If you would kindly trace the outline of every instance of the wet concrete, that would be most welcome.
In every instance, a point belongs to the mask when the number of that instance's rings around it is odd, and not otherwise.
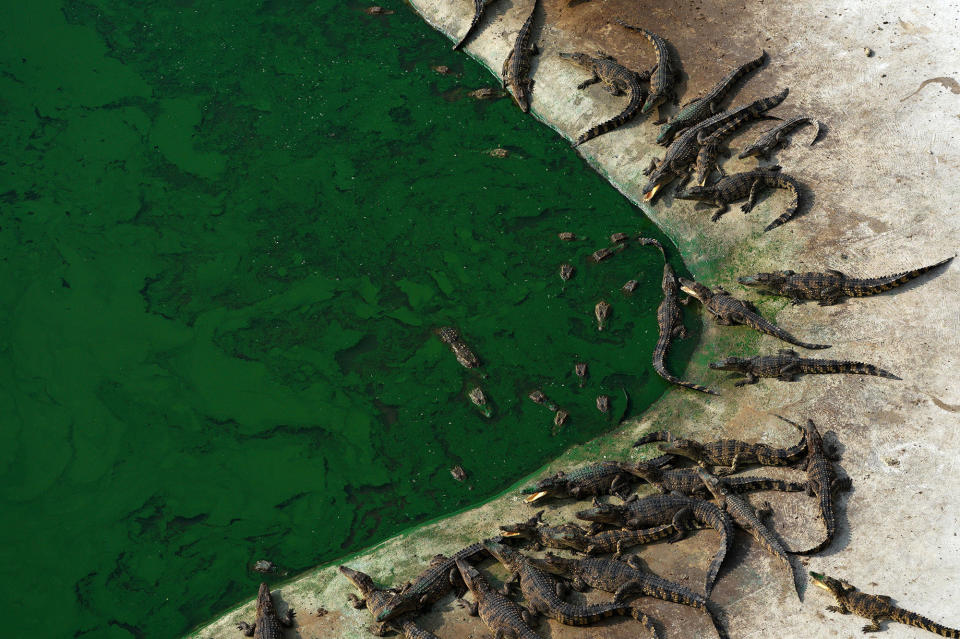
[[[626,102],[595,87],[575,90],[587,74],[556,56],[558,51],[602,49],[638,71],[653,63],[653,51],[645,39],[610,22],[618,17],[662,34],[682,59],[681,103],[704,91],[731,68],[766,50],[772,59],[729,102],[738,105],[788,86],[791,95],[775,112],[782,117],[805,113],[825,123],[827,132],[813,148],[807,147],[812,130],[802,129],[771,159],[809,187],[805,214],[777,230],[761,233],[790,197],[782,191],[771,194],[748,216],[735,207],[716,224],[707,212],[666,194],[645,210],[674,238],[696,277],[757,302],[761,311],[801,338],[835,345],[819,356],[871,362],[900,374],[903,382],[850,376],[808,376],[790,384],[768,379],[739,390],[705,364],[728,354],[771,353],[783,345],[772,338],[752,336],[746,329],[708,326],[685,376],[724,390],[716,399],[672,390],[637,423],[625,425],[620,432],[571,451],[550,468],[569,468],[589,459],[635,457],[628,445],[643,431],[666,428],[705,439],[731,437],[787,445],[796,434],[769,413],[816,420],[822,431],[833,431],[842,453],[841,471],[853,478],[854,489],[839,499],[839,533],[829,550],[798,565],[844,578],[865,590],[892,596],[899,604],[952,627],[960,627],[960,505],[960,442],[955,434],[960,396],[957,344],[960,279],[956,263],[895,292],[828,307],[796,306],[737,287],[736,276],[764,270],[841,270],[856,276],[887,275],[955,255],[960,244],[957,174],[960,163],[960,98],[956,91],[960,6],[905,6],[891,1],[778,3],[660,2],[638,4],[624,0],[577,2],[546,0],[535,33],[542,51],[534,65],[533,113],[568,138],[617,113]],[[824,592],[806,586],[800,603],[782,567],[744,536],[713,591],[732,637],[857,637],[864,620],[823,611],[831,602]],[[415,575],[436,552],[448,552],[495,532],[494,522],[526,519],[531,510],[510,493],[488,504],[389,541],[345,563],[373,574],[381,584],[397,584]],[[298,631],[287,636],[365,638],[370,616],[343,603],[350,588],[330,566],[285,586],[279,594],[300,609]],[[645,179],[640,169],[664,151],[653,143],[658,129],[644,117],[581,146],[582,154],[629,198],[638,199]],[[678,544],[658,544],[637,551],[654,571],[698,589],[717,540],[708,530]],[[531,5],[518,0],[495,0],[467,51],[497,71]],[[823,532],[812,501],[802,495],[764,494],[774,507],[773,525],[790,547],[810,546]],[[712,636],[708,626],[694,610],[639,599],[667,637]],[[429,23],[454,37],[464,31],[472,11],[470,0],[411,0]],[[486,637],[488,630],[449,599],[423,620],[440,637]],[[567,628],[551,622],[538,629],[543,637],[636,637],[636,623],[618,620],[590,629]],[[249,604],[197,633],[198,637],[233,637],[232,623],[251,612]],[[575,504],[549,505],[545,517],[551,523],[569,519]],[[730,147],[739,151],[769,125],[761,123],[734,138]],[[923,631],[890,623],[886,638],[925,636]],[[729,173],[753,167],[757,161],[730,159],[723,166]],[[320,604],[332,611],[321,618],[309,613]]]

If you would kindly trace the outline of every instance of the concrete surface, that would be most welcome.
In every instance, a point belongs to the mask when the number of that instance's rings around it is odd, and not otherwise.
[[[766,270],[840,270],[860,276],[883,275],[931,263],[956,253],[960,238],[957,171],[960,167],[960,4],[840,1],[724,3],[717,0],[637,3],[631,0],[543,0],[544,10],[534,29],[542,51],[534,64],[533,112],[569,139],[620,110],[625,102],[595,87],[576,91],[586,73],[556,56],[559,51],[603,49],[636,70],[653,64],[652,50],[643,38],[610,23],[617,16],[662,34],[681,56],[681,103],[706,90],[730,68],[766,49],[772,60],[731,99],[737,105],[788,86],[792,91],[777,115],[810,114],[827,124],[820,142],[810,149],[811,128],[801,129],[773,159],[809,187],[801,217],[767,234],[760,232],[788,200],[785,192],[772,193],[748,216],[735,207],[717,224],[690,203],[671,200],[671,188],[646,211],[676,242],[695,277],[757,302],[762,312],[801,338],[835,345],[820,355],[871,362],[900,374],[902,382],[855,376],[809,376],[788,384],[769,379],[739,390],[705,364],[723,355],[775,352],[782,344],[740,329],[708,327],[685,376],[725,391],[719,399],[679,390],[669,392],[637,422],[567,454],[550,468],[572,467],[589,459],[635,457],[628,444],[642,432],[665,427],[707,439],[724,436],[789,444],[796,434],[768,414],[773,411],[795,419],[811,416],[823,431],[834,431],[842,452],[841,470],[853,478],[854,490],[839,499],[839,535],[827,552],[803,562],[803,567],[842,577],[865,590],[890,595],[901,605],[950,626],[960,627],[960,505],[958,345],[960,269],[956,263],[897,291],[829,307],[792,306],[738,287],[735,276]],[[744,535],[713,591],[732,637],[859,637],[863,620],[824,611],[831,598],[805,583],[804,602],[798,601],[782,568]],[[510,492],[490,503],[398,537],[344,563],[371,573],[382,584],[396,584],[417,574],[436,552],[450,552],[496,531],[494,522],[524,520],[532,511]],[[350,588],[331,566],[306,574],[276,591],[277,599],[298,609],[298,628],[287,637],[368,638],[369,615],[344,604]],[[645,179],[640,169],[664,150],[653,144],[657,129],[643,117],[580,148],[586,159],[635,202]],[[653,545],[638,551],[653,570],[698,589],[717,540],[707,530],[682,543]],[[526,0],[495,0],[467,51],[492,69],[499,69],[531,4]],[[765,494],[773,504],[775,528],[792,548],[811,544],[823,533],[813,502],[802,495]],[[688,608],[640,599],[666,637],[713,636],[703,617]],[[429,23],[454,38],[465,30],[474,4],[469,0],[410,0]],[[422,624],[442,638],[489,636],[485,627],[447,599]],[[551,622],[538,628],[543,637],[636,637],[636,622],[619,620],[587,629],[567,628]],[[196,637],[235,637],[234,622],[252,615],[249,602],[195,633]],[[766,126],[763,122],[736,136],[730,147],[741,150]],[[924,631],[889,623],[888,639],[925,636]],[[547,521],[562,521],[575,504],[548,505]],[[755,166],[755,159],[726,161],[728,173]],[[331,612],[319,618],[314,611],[321,605]]]

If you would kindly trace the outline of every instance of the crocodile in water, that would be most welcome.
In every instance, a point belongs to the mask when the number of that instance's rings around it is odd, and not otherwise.
[[[457,561],[456,566],[468,590],[473,594],[475,601],[471,606],[470,613],[480,617],[497,638],[524,639],[540,639],[539,635],[529,627],[535,620],[529,612],[499,592],[493,589],[477,570],[465,562]]]
[[[755,383],[761,377],[775,377],[782,381],[792,381],[796,375],[807,374],[856,374],[877,376],[897,380],[902,379],[894,374],[869,364],[851,361],[802,358],[793,350],[781,349],[776,356],[728,357],[724,360],[710,363],[710,369],[733,371],[743,374],[747,379],[736,382],[735,387]]]
[[[528,113],[530,106],[530,92],[532,88],[532,81],[529,76],[531,55],[536,55],[538,51],[535,43],[531,43],[531,29],[539,0],[534,0],[534,5],[529,16],[522,26],[516,38],[514,45],[503,64],[501,77],[504,88],[509,87],[518,106],[524,113]]]
[[[649,113],[654,107],[658,107],[673,96],[674,90],[675,75],[669,49],[664,39],[660,36],[644,28],[629,25],[620,20],[615,20],[616,23],[628,29],[636,31],[644,35],[654,48],[656,57],[656,61],[650,72],[650,93],[643,105],[640,113]],[[654,124],[660,124],[666,121],[661,110],[660,120]]]
[[[677,195],[678,199],[698,200],[711,203],[718,207],[711,219],[716,222],[729,208],[729,204],[744,198],[749,199],[740,209],[747,214],[755,205],[760,193],[766,188],[778,188],[788,190],[793,194],[793,198],[783,213],[764,228],[764,233],[784,224],[792,218],[799,207],[801,188],[798,182],[790,176],[781,172],[779,166],[771,166],[727,176],[710,186],[696,185]]]
[[[242,621],[236,626],[245,636],[257,639],[283,639],[283,627],[291,627],[293,623],[294,609],[288,608],[284,616],[279,616],[272,600],[269,588],[266,583],[260,583],[256,604],[255,623],[252,625]]]
[[[768,157],[772,150],[778,146],[789,132],[805,124],[814,124],[816,128],[815,134],[810,143],[810,147],[818,140],[821,130],[820,122],[805,116],[798,116],[789,119],[759,136],[756,141],[739,154],[738,158],[743,159],[749,157]]]
[[[634,443],[634,447],[656,442],[664,442],[660,449],[669,454],[685,457],[695,462],[720,467],[723,472],[730,473],[735,472],[739,467],[749,464],[757,464],[767,466],[788,466],[796,464],[807,453],[807,445],[803,436],[797,444],[788,448],[777,448],[761,443],[751,443],[730,439],[726,439],[703,443],[690,439],[678,438],[665,431],[656,431],[643,436]]]
[[[478,357],[473,352],[462,340],[457,330],[451,327],[440,327],[436,332],[440,339],[449,346],[460,364],[466,368],[475,368],[480,366],[480,362]]]

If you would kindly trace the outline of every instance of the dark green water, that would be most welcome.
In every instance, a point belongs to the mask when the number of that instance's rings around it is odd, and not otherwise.
[[[459,54],[398,0],[384,2],[396,15],[368,17],[357,3],[231,0],[148,2],[43,0],[0,7],[0,257],[0,424],[0,501],[7,525],[0,530],[0,597],[36,637],[173,637],[255,592],[251,561],[268,557],[291,574],[375,543],[409,526],[489,497],[571,445],[612,427],[593,407],[598,393],[612,395],[614,412],[643,410],[665,387],[650,369],[661,268],[657,251],[633,247],[600,266],[585,260],[614,230],[658,235],[647,220],[577,158],[565,142],[506,101],[474,102],[465,92],[492,83],[489,73]],[[485,364],[479,371],[465,371],[432,331],[455,325]],[[572,413],[566,426],[553,434],[551,413],[524,397],[538,387]],[[496,408],[486,419],[464,397],[473,385],[483,386]],[[592,307],[603,297],[615,307],[608,331],[597,333]],[[572,372],[577,357],[591,363],[589,383],[581,390]],[[561,244],[556,233],[567,230],[590,237],[588,242]],[[471,476],[465,484],[453,481],[448,469],[459,462]],[[565,287],[556,270],[566,260],[578,268]],[[633,276],[642,284],[631,298],[618,291]],[[514,152],[503,160],[484,153],[500,145]],[[441,76],[430,65],[449,65],[458,76]]]

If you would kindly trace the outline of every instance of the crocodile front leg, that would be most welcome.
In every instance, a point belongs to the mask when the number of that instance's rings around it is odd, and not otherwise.
[[[294,623],[295,610],[292,608],[288,608],[284,616],[278,618],[281,624],[288,628],[292,627]]]
[[[758,379],[756,375],[751,372],[749,372],[745,374],[747,379],[739,381],[734,384],[735,387],[741,387],[748,384],[753,384],[757,383]]]
[[[648,167],[643,170],[643,175],[650,175],[657,167],[660,161],[656,158],[652,158]]]
[[[873,619],[871,623],[862,627],[862,632],[866,633],[873,632],[877,632],[883,629],[880,623],[880,619]]]
[[[255,629],[255,624],[250,624],[246,622],[239,622],[236,627],[245,635],[243,636],[251,637],[254,635]]]
[[[762,186],[762,180],[756,178],[751,185],[747,203],[740,207],[743,213],[749,213],[756,203],[756,200]]]
[[[597,83],[601,81],[600,77],[595,73],[592,77],[584,81],[577,85],[577,89],[580,90]]]
[[[718,201],[716,204],[718,208],[711,217],[711,221],[716,222],[724,214],[729,210],[729,206],[726,202],[722,202]]]

